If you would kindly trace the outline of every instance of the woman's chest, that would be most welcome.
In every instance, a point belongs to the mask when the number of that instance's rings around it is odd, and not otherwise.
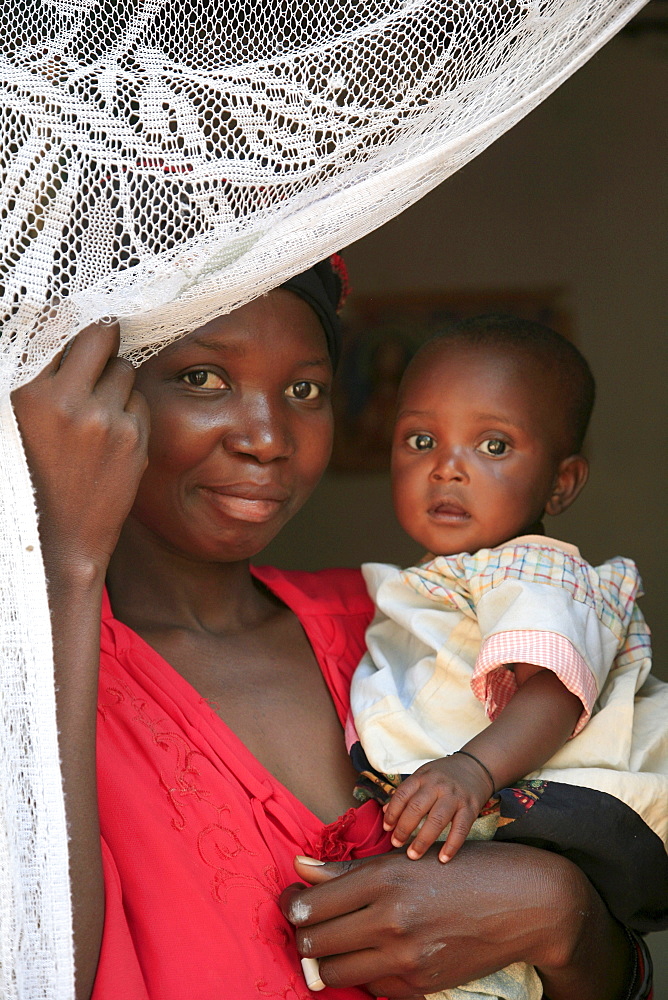
[[[325,827],[268,775],[194,692],[182,697],[187,688],[181,679],[142,657],[136,664],[123,654],[119,660],[103,656],[99,702],[98,761],[101,831],[115,864],[131,945],[124,935],[114,939],[114,946],[141,954],[148,996],[153,998],[283,996],[309,1000],[291,928],[276,905],[281,890],[296,878],[292,861],[297,853],[337,859],[386,848],[379,814],[367,805],[344,816],[341,821]],[[110,977],[100,988],[100,997],[113,996],[120,958],[106,967]],[[360,998],[363,991],[349,990],[340,996]]]
[[[353,805],[352,791],[355,775],[345,750],[342,726],[313,651],[298,623],[291,617],[268,627],[239,635],[220,637],[178,632],[165,637],[151,637],[151,644],[211,706],[223,721],[258,761],[316,815],[327,824]]]

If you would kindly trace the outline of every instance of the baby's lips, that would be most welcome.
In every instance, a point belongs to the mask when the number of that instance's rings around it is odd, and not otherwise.
[[[462,505],[454,501],[439,501],[430,507],[429,513],[438,515],[456,517],[467,517],[468,513]]]

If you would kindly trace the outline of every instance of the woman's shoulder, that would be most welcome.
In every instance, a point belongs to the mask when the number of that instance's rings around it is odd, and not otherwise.
[[[370,617],[373,612],[373,605],[370,599],[360,570],[351,568],[333,568],[313,572],[298,570],[287,570],[269,566],[253,566],[252,573],[293,610],[301,615],[352,616]]]

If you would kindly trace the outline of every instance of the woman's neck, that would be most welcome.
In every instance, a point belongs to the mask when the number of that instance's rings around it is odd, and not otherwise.
[[[160,628],[165,626],[219,633],[233,633],[256,625],[276,611],[276,602],[251,576],[249,560],[226,563],[209,562],[192,559],[169,547],[150,531],[130,517],[125,523],[107,571],[107,586],[114,615],[136,630]]]

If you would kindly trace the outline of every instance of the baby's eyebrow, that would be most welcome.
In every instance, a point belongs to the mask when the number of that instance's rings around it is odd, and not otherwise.
[[[512,418],[499,413],[480,412],[473,414],[473,420],[493,424],[502,424],[510,428],[517,428],[518,430],[527,431],[527,425]],[[402,410],[398,412],[396,419],[398,421],[406,419],[427,419],[438,417],[438,412],[431,410],[427,411],[414,409],[416,410]]]
[[[434,416],[434,411],[410,410],[400,410],[397,415],[397,419],[402,419],[408,417],[430,417]]]
[[[475,418],[478,420],[493,423],[501,423],[511,427],[515,427],[522,430],[526,430],[526,425],[515,418],[507,417],[499,413],[487,413],[484,412],[475,414]]]

